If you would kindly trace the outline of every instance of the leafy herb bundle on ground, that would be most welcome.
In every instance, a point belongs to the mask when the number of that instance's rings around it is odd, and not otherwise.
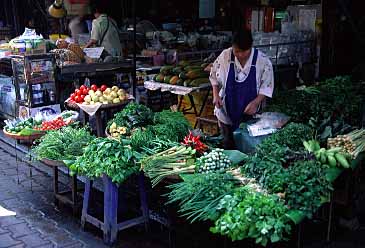
[[[105,174],[110,177],[113,182],[118,184],[123,182],[131,175],[138,172],[139,169],[135,162],[135,154],[128,145],[127,146],[120,142],[113,139],[97,138],[90,143],[84,150],[83,155],[77,158],[73,165],[71,165],[71,169],[87,176],[91,178],[97,178]]]
[[[36,146],[32,148],[32,151],[38,160],[45,159],[54,160],[58,161],[69,160],[74,160],[77,156],[81,156],[83,153],[83,148],[87,146],[95,137],[91,135],[90,131],[87,127],[81,128],[75,128],[68,126],[58,130],[48,132],[37,142]]]

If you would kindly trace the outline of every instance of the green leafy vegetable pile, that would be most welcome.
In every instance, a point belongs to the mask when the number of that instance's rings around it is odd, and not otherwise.
[[[115,114],[113,119],[112,120],[108,122],[108,130],[110,126],[114,121],[116,123],[118,127],[127,127],[130,129],[132,129],[136,127],[141,127],[146,126],[152,123],[153,119],[153,112],[147,107],[143,105],[132,102],[131,102],[121,111]]]
[[[87,146],[95,137],[91,135],[89,129],[85,127],[83,128],[75,128],[69,126],[61,128],[63,129],[48,132],[42,137],[32,149],[32,151],[37,159],[46,159],[59,161],[68,160],[74,160],[77,156],[81,156],[83,153],[83,148]]]
[[[218,216],[217,207],[220,200],[227,194],[231,193],[235,187],[236,181],[231,174],[211,173],[206,174],[202,174],[182,175],[183,182],[173,184],[167,187],[172,191],[168,194],[169,204],[177,202],[179,203],[179,212],[183,216],[185,216],[193,222],[199,220],[205,221],[206,220],[215,220]]]
[[[302,144],[304,139],[309,138],[312,133],[311,129],[304,125],[292,123],[286,127],[264,140],[257,148],[257,153],[251,156],[242,167],[242,173],[257,180],[265,189],[272,193],[284,193],[286,204],[293,208],[303,211],[307,217],[311,217],[313,212],[321,205],[323,197],[327,197],[331,189],[330,184],[325,178],[325,168],[316,160],[314,156],[305,151]]]
[[[286,214],[289,209],[277,195],[267,195],[260,193],[252,192],[246,188],[242,187],[234,192],[223,197],[218,205],[217,209],[223,213],[215,222],[215,226],[210,230],[214,233],[218,233],[222,235],[228,235],[233,241],[247,238],[251,238],[255,239],[256,243],[266,246],[270,240],[272,243],[287,239],[286,235],[290,234],[291,228],[290,221]]]
[[[315,86],[308,87],[302,90],[294,90],[279,92],[273,97],[266,109],[266,111],[282,112],[292,117],[292,121],[309,124],[316,129],[321,141],[334,136],[348,132],[352,126],[358,126],[361,122],[361,111],[362,97],[364,94],[364,83],[351,81],[351,77],[337,77],[329,79]]]
[[[181,112],[175,112],[168,110],[164,110],[161,112],[155,113],[154,118],[154,124],[152,128],[153,131],[157,137],[164,140],[176,141],[182,141],[183,139],[188,133],[191,126],[189,122]]]
[[[139,169],[135,162],[135,154],[128,145],[127,146],[120,142],[113,139],[98,138],[94,140],[85,148],[82,156],[78,157],[74,164],[71,166],[72,170],[77,171],[81,174],[83,174],[91,178],[96,178],[105,174],[110,177],[113,182],[118,184],[123,182],[131,175],[138,172]]]

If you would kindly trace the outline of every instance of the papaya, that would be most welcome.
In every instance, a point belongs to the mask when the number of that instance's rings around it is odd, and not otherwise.
[[[186,72],[182,71],[184,72],[182,72],[179,74],[179,78],[184,80],[187,79]]]
[[[172,74],[176,75],[180,75],[178,74],[180,73],[183,71],[183,67],[176,67],[172,69]]]
[[[186,71],[197,70],[201,71],[202,69],[202,67],[200,66],[188,66],[184,67],[185,72]]]
[[[160,70],[160,73],[165,74],[169,74],[174,67],[175,66],[162,66]]]
[[[184,84],[184,80],[182,79],[178,79],[178,82],[177,80],[176,85],[183,86]]]
[[[200,85],[205,84],[210,82],[209,78],[199,78],[192,80],[190,84],[190,86],[195,87],[199,87]]]
[[[164,75],[162,74],[158,74],[154,80],[157,82],[163,82],[164,80]]]
[[[179,80],[179,77],[178,76],[175,76],[171,77],[171,78],[169,82],[170,84],[175,85],[176,85],[178,80]]]
[[[189,65],[190,63],[189,62],[185,60],[181,60],[178,64],[180,66],[184,67]]]
[[[184,85],[182,86],[189,87],[192,80],[190,79],[186,79],[183,84]]]
[[[169,84],[172,77],[173,76],[165,76],[163,82],[167,84]]]
[[[203,72],[200,70],[192,70],[186,73],[186,77],[190,79],[202,78],[206,77],[207,78],[209,77],[209,73],[205,72]]]

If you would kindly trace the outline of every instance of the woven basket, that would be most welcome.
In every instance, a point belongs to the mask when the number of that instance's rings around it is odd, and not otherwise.
[[[72,51],[73,52],[82,60],[84,60],[84,57],[85,55],[83,51],[80,47],[79,45],[72,43],[71,42],[68,46],[68,50]]]
[[[56,61],[57,65],[61,66],[69,64],[77,64],[81,63],[81,59],[77,54],[70,50],[66,49],[55,49],[51,51],[55,56]]]
[[[4,135],[9,138],[17,140],[32,141],[36,140],[42,137],[46,133],[43,131],[39,131],[39,133],[35,133],[31,135],[24,136],[24,135],[13,134],[8,132],[4,130],[3,131]]]

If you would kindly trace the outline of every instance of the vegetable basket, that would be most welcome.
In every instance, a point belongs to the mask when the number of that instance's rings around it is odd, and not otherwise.
[[[105,134],[108,139],[113,139],[117,141],[120,141],[120,139],[115,137],[112,137],[110,133],[108,132],[108,128],[105,129]]]
[[[43,131],[38,131],[30,135],[22,135],[10,133],[5,130],[3,130],[4,135],[9,138],[19,140],[23,140],[32,141],[40,138],[46,133]]]

